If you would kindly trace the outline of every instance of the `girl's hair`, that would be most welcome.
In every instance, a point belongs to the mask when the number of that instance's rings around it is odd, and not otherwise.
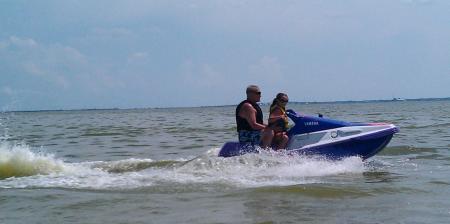
[[[270,108],[271,108],[276,105],[276,104],[278,101],[279,100],[284,96],[288,97],[287,96],[287,94],[283,93],[279,93],[275,96],[277,97],[273,99],[273,101],[269,109],[269,113],[271,109]]]

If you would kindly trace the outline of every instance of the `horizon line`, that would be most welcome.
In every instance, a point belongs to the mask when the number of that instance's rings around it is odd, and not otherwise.
[[[228,105],[212,105],[194,106],[190,106],[156,107],[137,107],[121,108],[117,107],[103,108],[88,108],[66,109],[47,109],[25,110],[9,110],[1,111],[1,113],[22,112],[36,112],[69,111],[81,111],[104,110],[134,110],[157,109],[167,109],[196,108],[219,107],[223,107],[234,106],[238,104],[230,104]],[[450,100],[450,97],[430,97],[428,98],[398,98],[388,99],[366,100],[349,100],[327,101],[292,101],[288,103],[293,104],[317,104],[338,103],[360,103],[383,102],[393,102],[416,101],[433,101],[446,100]],[[270,105],[270,102],[260,102],[261,105]]]

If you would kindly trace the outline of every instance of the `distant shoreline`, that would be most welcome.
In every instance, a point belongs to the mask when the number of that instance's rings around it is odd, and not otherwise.
[[[73,111],[99,111],[122,110],[134,110],[157,109],[171,109],[194,108],[201,108],[222,107],[226,107],[238,105],[236,104],[234,105],[221,105],[199,106],[194,106],[172,107],[153,107],[131,108],[97,108],[75,109],[58,109],[26,110],[19,110],[3,111],[0,113],[23,112],[50,112]],[[312,104],[341,104],[362,103],[366,103],[389,102],[401,102],[410,101],[408,102],[415,101],[446,101],[450,100],[450,97],[446,97],[442,98],[415,98],[409,99],[399,98],[395,98],[388,100],[353,100],[331,101],[322,101],[300,102],[292,101],[288,104],[305,104],[303,105]],[[270,105],[270,102],[263,102],[262,105]]]

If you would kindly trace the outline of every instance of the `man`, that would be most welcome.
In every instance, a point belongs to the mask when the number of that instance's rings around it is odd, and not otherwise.
[[[239,136],[239,142],[245,144],[259,145],[263,148],[268,147],[270,144],[274,135],[273,131],[269,128],[263,122],[263,114],[261,109],[257,103],[261,98],[261,92],[258,86],[254,85],[249,85],[246,90],[247,99],[243,101],[237,106],[236,111],[236,117],[237,129]]]

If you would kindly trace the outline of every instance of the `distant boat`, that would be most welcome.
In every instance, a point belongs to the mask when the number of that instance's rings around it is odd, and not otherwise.
[[[393,98],[392,101],[406,101],[406,99],[400,98]]]

